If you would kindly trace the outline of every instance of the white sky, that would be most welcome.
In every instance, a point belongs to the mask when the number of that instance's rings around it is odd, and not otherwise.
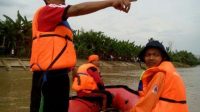
[[[172,50],[186,50],[200,56],[200,31],[199,33],[200,25],[200,10],[199,3],[200,5],[200,0],[139,0],[133,3],[129,13],[124,13],[119,11],[112,8],[108,8],[89,15],[82,16],[69,18],[69,22],[73,29],[80,29],[82,28],[87,31],[92,29],[95,31],[102,31],[108,36],[122,40],[127,40],[134,41],[138,45],[145,45],[150,37],[157,39],[163,42],[165,46],[172,45]],[[0,19],[4,20],[3,14],[7,15],[12,18],[16,18],[18,9],[22,15],[28,17],[29,20],[31,20],[36,9],[45,4],[41,0],[0,0]],[[92,0],[70,0],[65,2],[72,5],[78,3]]]

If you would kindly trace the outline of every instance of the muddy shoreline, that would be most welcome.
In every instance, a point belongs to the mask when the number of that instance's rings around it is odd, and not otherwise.
[[[0,58],[0,70],[4,69],[8,71],[15,70],[30,70],[29,65],[29,59],[27,58],[28,59],[12,58]],[[116,61],[100,61],[101,67],[104,68],[122,67],[129,67],[134,70],[136,70],[141,69],[140,64],[137,62],[132,62]],[[179,68],[187,68],[191,66],[185,64],[179,63],[174,62],[174,65]],[[83,59],[78,59],[76,65],[77,66],[79,66],[84,63],[87,63],[87,60]]]

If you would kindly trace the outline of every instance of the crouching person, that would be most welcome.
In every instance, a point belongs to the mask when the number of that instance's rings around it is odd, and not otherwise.
[[[104,84],[101,78],[99,66],[100,66],[99,60],[99,56],[97,55],[90,55],[88,58],[88,63],[81,65],[78,69],[73,79],[72,89],[76,91],[77,92],[77,96],[91,101],[96,101],[101,102],[100,104],[102,108],[102,111],[104,111],[111,106],[112,102],[112,94],[109,92],[105,90]]]

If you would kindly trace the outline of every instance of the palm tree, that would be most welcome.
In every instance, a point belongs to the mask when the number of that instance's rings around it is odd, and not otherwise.
[[[7,51],[6,55],[9,55],[12,50],[15,50],[15,54],[14,55],[18,57],[25,56],[29,56],[26,54],[30,54],[31,32],[31,21],[28,21],[26,17],[22,17],[18,10],[17,15],[17,19],[15,21],[6,15],[2,15],[5,17],[5,21],[0,20],[0,28],[1,40],[5,38],[5,40],[2,45],[6,47],[4,48],[7,49],[8,53]]]
[[[115,57],[117,59],[122,58],[119,60],[129,61],[136,57],[140,47],[136,46],[134,42],[124,41],[120,41],[116,39],[112,39],[104,34],[103,32],[96,32],[92,30],[88,31],[90,32],[85,32],[84,30],[80,30],[78,34],[76,33],[74,37],[74,41],[77,52],[79,58],[85,58],[89,55],[93,53],[98,54],[101,58],[106,60],[110,59],[110,57],[111,55]]]

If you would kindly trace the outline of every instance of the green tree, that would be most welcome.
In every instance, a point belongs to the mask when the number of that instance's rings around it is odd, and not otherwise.
[[[31,30],[32,24],[31,26],[31,21],[28,21],[26,17],[22,17],[18,10],[17,15],[17,19],[15,21],[6,15],[2,15],[5,17],[5,20],[0,20],[0,32],[1,40],[4,39],[6,40],[2,43],[3,47],[9,52],[6,52],[6,55],[9,55],[12,50],[16,51],[14,55],[18,57],[24,56],[28,56],[30,55],[31,39]]]
[[[172,57],[173,61],[187,64],[191,66],[194,66],[200,64],[200,62],[198,58],[194,56],[191,52],[188,52],[184,50],[180,50],[182,51],[177,51],[173,53],[172,52]]]
[[[82,58],[86,58],[89,55],[93,53],[99,54],[102,59],[106,60],[110,59],[110,55],[114,56],[116,60],[130,61],[137,56],[138,50],[139,47],[134,44],[134,42],[124,41],[120,41],[116,39],[113,39],[107,36],[102,32],[96,32],[92,30],[86,32],[83,30],[79,31],[75,31],[74,39],[75,45],[77,51],[78,57]]]

